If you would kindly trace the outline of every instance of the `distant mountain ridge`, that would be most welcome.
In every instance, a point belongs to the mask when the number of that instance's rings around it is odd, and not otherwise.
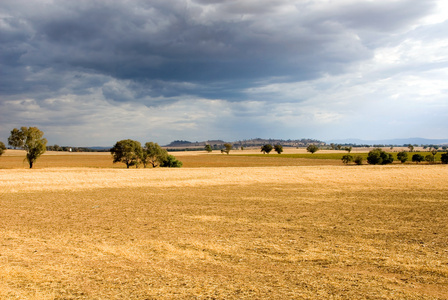
[[[266,144],[270,144],[274,145],[276,144],[280,144],[285,147],[298,147],[305,146],[310,144],[325,145],[325,142],[319,140],[306,138],[302,139],[291,140],[275,139],[271,139],[253,138],[255,139],[239,140],[231,142],[227,142],[222,140],[210,140],[199,142],[194,142],[179,140],[174,141],[164,146],[168,148],[171,147],[184,147],[188,148],[199,147],[205,147],[206,143],[214,147],[220,147],[226,143],[230,143],[236,146],[236,145],[246,147],[255,147],[262,146]]]
[[[376,145],[380,144],[387,145],[406,145],[410,144],[415,145],[415,144],[420,145],[428,145],[433,144],[435,145],[448,144],[448,138],[444,139],[431,139],[421,138],[415,137],[417,138],[404,138],[394,139],[372,140],[365,140],[352,138],[344,139],[327,140],[326,143],[328,144],[332,143],[339,144],[346,144],[369,145]]]

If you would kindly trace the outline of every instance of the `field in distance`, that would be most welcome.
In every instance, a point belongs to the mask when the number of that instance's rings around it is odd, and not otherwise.
[[[283,153],[279,155],[273,151],[270,155],[260,153],[260,149],[257,149],[231,150],[230,155],[222,154],[217,149],[210,153],[203,151],[175,151],[170,153],[183,162],[183,167],[191,168],[202,167],[251,167],[274,166],[306,166],[329,165],[343,165],[341,160],[342,156],[348,154],[345,150],[321,150],[316,153],[312,154],[308,152],[303,148],[285,148]],[[113,164],[110,152],[64,152],[46,151],[36,162],[33,168],[85,167],[94,168],[125,168],[125,164],[119,163]],[[23,168],[28,168],[29,166],[25,160],[25,152],[21,150],[7,150],[0,158],[0,169]],[[367,155],[371,148],[354,148],[349,155],[355,156],[359,155],[363,157],[365,164]],[[396,158],[396,154],[400,151],[409,149],[402,147],[396,147],[392,150],[388,149],[383,149],[395,156],[395,163],[399,163]],[[416,152],[408,153],[410,161],[413,154],[419,153],[424,156],[430,153],[416,147]],[[436,161],[440,162],[441,152],[436,154]]]
[[[36,162],[37,169],[0,169],[0,299],[245,299],[448,299],[448,185],[448,169],[446,165],[331,166],[304,166],[222,167],[163,169],[126,169],[116,164],[114,168],[42,167],[57,157],[48,154]],[[233,155],[208,155],[220,163]],[[190,153],[178,158],[182,160],[203,156]],[[112,166],[109,154],[98,154],[96,158],[107,160]],[[86,157],[90,160],[96,155],[73,154],[69,157]],[[14,155],[0,158],[0,163]]]

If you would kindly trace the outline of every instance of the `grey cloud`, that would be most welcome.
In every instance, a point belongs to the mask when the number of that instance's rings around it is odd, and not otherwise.
[[[190,3],[186,1],[60,1],[52,3],[4,1],[3,5],[7,14],[2,20],[8,24],[8,29],[2,28],[2,53],[3,77],[14,76],[2,90],[6,93],[16,93],[20,88],[14,85],[14,81],[23,81],[48,67],[60,73],[76,71],[103,75],[151,86],[147,91],[151,97],[189,94],[204,97],[236,97],[241,86],[256,86],[258,81],[278,77],[291,82],[315,78],[321,74],[343,72],[348,65],[372,57],[372,50],[365,45],[370,42],[356,38],[364,29],[379,34],[385,31],[397,30],[424,15],[435,5],[433,1],[358,2],[348,5],[331,5],[314,9],[299,2],[281,1],[198,1]],[[59,90],[62,86],[57,80],[52,83],[43,78],[27,89]],[[189,82],[206,88],[193,90],[172,88],[172,82]],[[214,21],[209,15],[217,17]]]

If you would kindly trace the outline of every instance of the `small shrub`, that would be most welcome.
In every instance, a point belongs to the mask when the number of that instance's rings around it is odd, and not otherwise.
[[[342,162],[347,165],[348,163],[353,161],[353,156],[346,154],[348,155],[344,155],[342,158]]]
[[[313,154],[314,153],[318,151],[319,150],[318,146],[314,145],[315,144],[311,144],[305,149],[309,152]]]
[[[363,163],[363,157],[358,155],[359,156],[355,156],[354,158],[354,162],[358,165],[362,165]]]
[[[162,161],[160,164],[160,167],[165,167],[174,168],[174,167],[178,168],[182,167],[183,163],[175,158],[173,155],[167,155]]]

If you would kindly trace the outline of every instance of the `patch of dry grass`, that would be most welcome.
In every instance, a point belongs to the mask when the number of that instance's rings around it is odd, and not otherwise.
[[[283,299],[448,299],[448,293],[448,198],[448,167],[440,165],[427,166],[370,166],[354,167],[332,166],[174,169],[112,169],[58,168],[27,170],[0,170],[0,299],[157,299],[161,298],[238,299],[250,298]]]

